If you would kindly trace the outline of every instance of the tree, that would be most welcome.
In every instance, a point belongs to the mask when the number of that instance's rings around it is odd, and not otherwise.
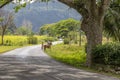
[[[58,0],[61,2],[75,9],[81,14],[83,19],[81,25],[81,29],[85,32],[87,39],[87,60],[86,62],[88,67],[91,67],[92,65],[92,49],[97,46],[97,45],[102,44],[102,39],[103,23],[105,13],[109,7],[110,3],[110,0]]]
[[[13,1],[11,0],[0,0],[0,8],[4,7],[6,5],[11,2]]]
[[[22,24],[22,26],[17,29],[17,34],[22,35],[33,35],[32,27],[32,23],[30,21],[26,20],[24,20]]]
[[[67,37],[68,37],[69,32],[74,31],[76,33],[79,28],[78,23],[79,25],[79,21],[75,20],[71,18],[65,20],[61,20],[61,21],[51,24],[48,24],[44,25],[41,27],[40,28],[40,34],[47,35],[54,37],[64,37],[62,36]]]
[[[14,21],[12,25],[11,23],[11,26],[7,28],[5,35],[14,35],[17,29],[16,24],[15,26]]]
[[[12,13],[9,12],[4,10],[0,9],[0,16],[2,19],[0,22],[1,33],[1,37],[2,41],[1,39],[2,43],[1,43],[3,46],[4,42],[4,36],[6,31],[9,26],[10,28],[13,23],[14,18]]]
[[[115,39],[116,41],[120,42],[120,0],[114,0],[112,4],[111,4],[109,9],[106,14],[104,20],[105,20],[104,23],[104,32],[107,37],[111,37]]]

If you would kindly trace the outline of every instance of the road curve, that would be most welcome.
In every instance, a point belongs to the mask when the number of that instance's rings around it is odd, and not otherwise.
[[[120,79],[115,78],[108,76],[103,75],[95,73],[93,73],[78,69],[71,67],[56,61],[51,58],[47,55],[41,50],[40,45],[36,45],[38,46],[33,46],[25,47],[13,50],[14,51],[7,52],[1,55],[0,56],[0,80],[120,80]]]

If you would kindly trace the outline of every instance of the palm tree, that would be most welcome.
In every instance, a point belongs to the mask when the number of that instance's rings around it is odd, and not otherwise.
[[[120,42],[120,7],[119,9],[120,5],[120,1],[119,3],[120,0],[114,0],[109,9],[107,13],[106,14],[106,15],[104,19],[104,33],[108,36],[113,38],[117,41]]]

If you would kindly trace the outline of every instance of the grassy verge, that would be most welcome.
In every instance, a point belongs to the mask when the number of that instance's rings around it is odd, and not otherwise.
[[[6,52],[20,47],[21,46],[0,46],[0,54]]]
[[[27,46],[32,46],[32,44],[26,44],[28,45],[20,46],[0,46],[0,54],[5,53],[3,52],[7,52],[13,50],[17,48],[19,48]]]
[[[84,49],[84,47],[80,47],[76,45],[70,45],[72,46],[67,45],[60,44],[52,46],[52,48],[51,49],[47,49],[46,52],[46,53],[57,60],[65,63],[76,67],[80,67],[81,66],[85,63],[86,59],[86,55]]]
[[[51,49],[47,49],[46,52],[49,56],[50,54],[50,56],[58,61],[62,62],[69,65],[73,66],[77,68],[83,69],[88,71],[93,72],[99,73],[105,75],[112,76],[120,78],[120,75],[115,74],[111,73],[107,73],[102,71],[100,73],[97,69],[96,71],[93,67],[92,69],[90,68],[85,67],[85,64],[84,66],[86,59],[86,54],[84,50],[85,50],[83,45],[82,47],[81,47],[74,45],[69,46],[69,45],[58,44],[58,45],[51,46],[53,47]]]

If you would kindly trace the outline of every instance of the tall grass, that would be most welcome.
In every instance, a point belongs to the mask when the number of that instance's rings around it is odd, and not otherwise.
[[[5,52],[8,51],[15,49],[15,48],[19,48],[21,46],[0,46],[0,54]]]
[[[19,47],[31,45],[29,42],[29,40],[28,36],[12,35],[5,35],[4,38],[4,45],[1,45],[0,46],[0,53],[4,53],[4,52],[12,50]],[[36,43],[40,44],[42,42],[47,40],[48,39],[54,40],[54,38],[46,36],[40,36],[36,35],[33,37],[37,38],[36,42],[37,41]],[[1,36],[0,38],[0,44],[1,44]],[[33,44],[32,43],[32,45],[33,45]]]
[[[81,67],[83,64],[84,66],[84,64],[86,60],[86,54],[84,49],[84,45],[83,47],[80,47],[76,45],[69,45],[71,46],[67,45],[60,44],[52,46],[52,48],[51,49],[47,49],[46,52],[46,53],[52,57],[57,60],[65,63],[76,67]]]
[[[10,36],[5,35],[4,38],[4,45],[7,46],[21,46],[28,45],[29,41],[28,40],[28,36],[24,36],[16,35],[18,36],[12,35],[8,35]],[[40,36],[36,35],[33,37],[36,37],[38,42],[35,42],[39,44],[43,41],[46,41],[48,39],[54,40],[54,38],[45,36]],[[0,44],[1,42],[1,36],[0,38]]]

